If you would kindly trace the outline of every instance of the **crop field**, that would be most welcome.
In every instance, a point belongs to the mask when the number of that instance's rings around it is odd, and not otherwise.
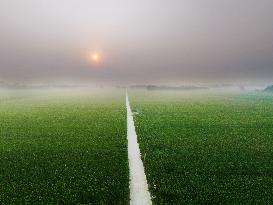
[[[128,204],[129,198],[128,171],[126,129],[126,111],[124,107],[124,93],[116,92],[112,94],[102,92],[66,90],[58,91],[36,90],[38,91],[0,91],[0,204],[122,204]]]
[[[136,113],[134,117],[136,129],[138,135],[141,153],[150,190],[153,197],[154,204],[272,204],[273,198],[273,110],[273,95],[256,92],[218,93],[201,93],[189,94],[178,92],[168,92],[130,91],[132,109]]]
[[[150,192],[152,196],[153,204],[270,204],[273,200],[273,95],[257,92],[167,91],[143,91],[129,90],[129,96],[141,153]],[[23,91],[0,91],[0,204],[105,204],[124,205],[129,204],[129,168],[127,150],[125,94],[124,90],[62,89],[42,89]]]

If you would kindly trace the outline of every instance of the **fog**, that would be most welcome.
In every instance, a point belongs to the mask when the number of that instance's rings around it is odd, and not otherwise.
[[[107,0],[94,1],[86,0],[0,0],[0,80],[7,82],[34,83],[61,82],[105,84],[132,84],[155,83],[174,84],[197,83],[269,83],[273,81],[273,0],[162,0],[117,0],[113,1]],[[93,63],[88,56],[93,53],[98,53],[102,59],[100,63]]]

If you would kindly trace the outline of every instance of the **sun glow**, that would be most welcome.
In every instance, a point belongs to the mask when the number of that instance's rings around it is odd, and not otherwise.
[[[92,58],[94,61],[98,61],[99,59],[99,58],[98,54],[94,54],[93,53]]]
[[[88,55],[88,59],[90,63],[95,64],[101,64],[102,62],[102,55],[100,53],[96,52],[89,52]]]

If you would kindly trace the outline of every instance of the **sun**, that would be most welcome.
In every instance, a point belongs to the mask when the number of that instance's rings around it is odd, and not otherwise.
[[[92,54],[92,57],[93,61],[98,61],[99,59],[99,55],[97,54]]]
[[[88,61],[93,64],[97,64],[97,65],[102,63],[102,57],[101,53],[95,52],[88,52]]]

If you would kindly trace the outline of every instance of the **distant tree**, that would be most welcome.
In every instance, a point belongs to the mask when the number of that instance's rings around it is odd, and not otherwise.
[[[239,86],[240,90],[244,91],[245,89],[246,88],[242,85]]]
[[[273,85],[269,86],[267,88],[266,87],[264,91],[271,92],[273,92]]]

